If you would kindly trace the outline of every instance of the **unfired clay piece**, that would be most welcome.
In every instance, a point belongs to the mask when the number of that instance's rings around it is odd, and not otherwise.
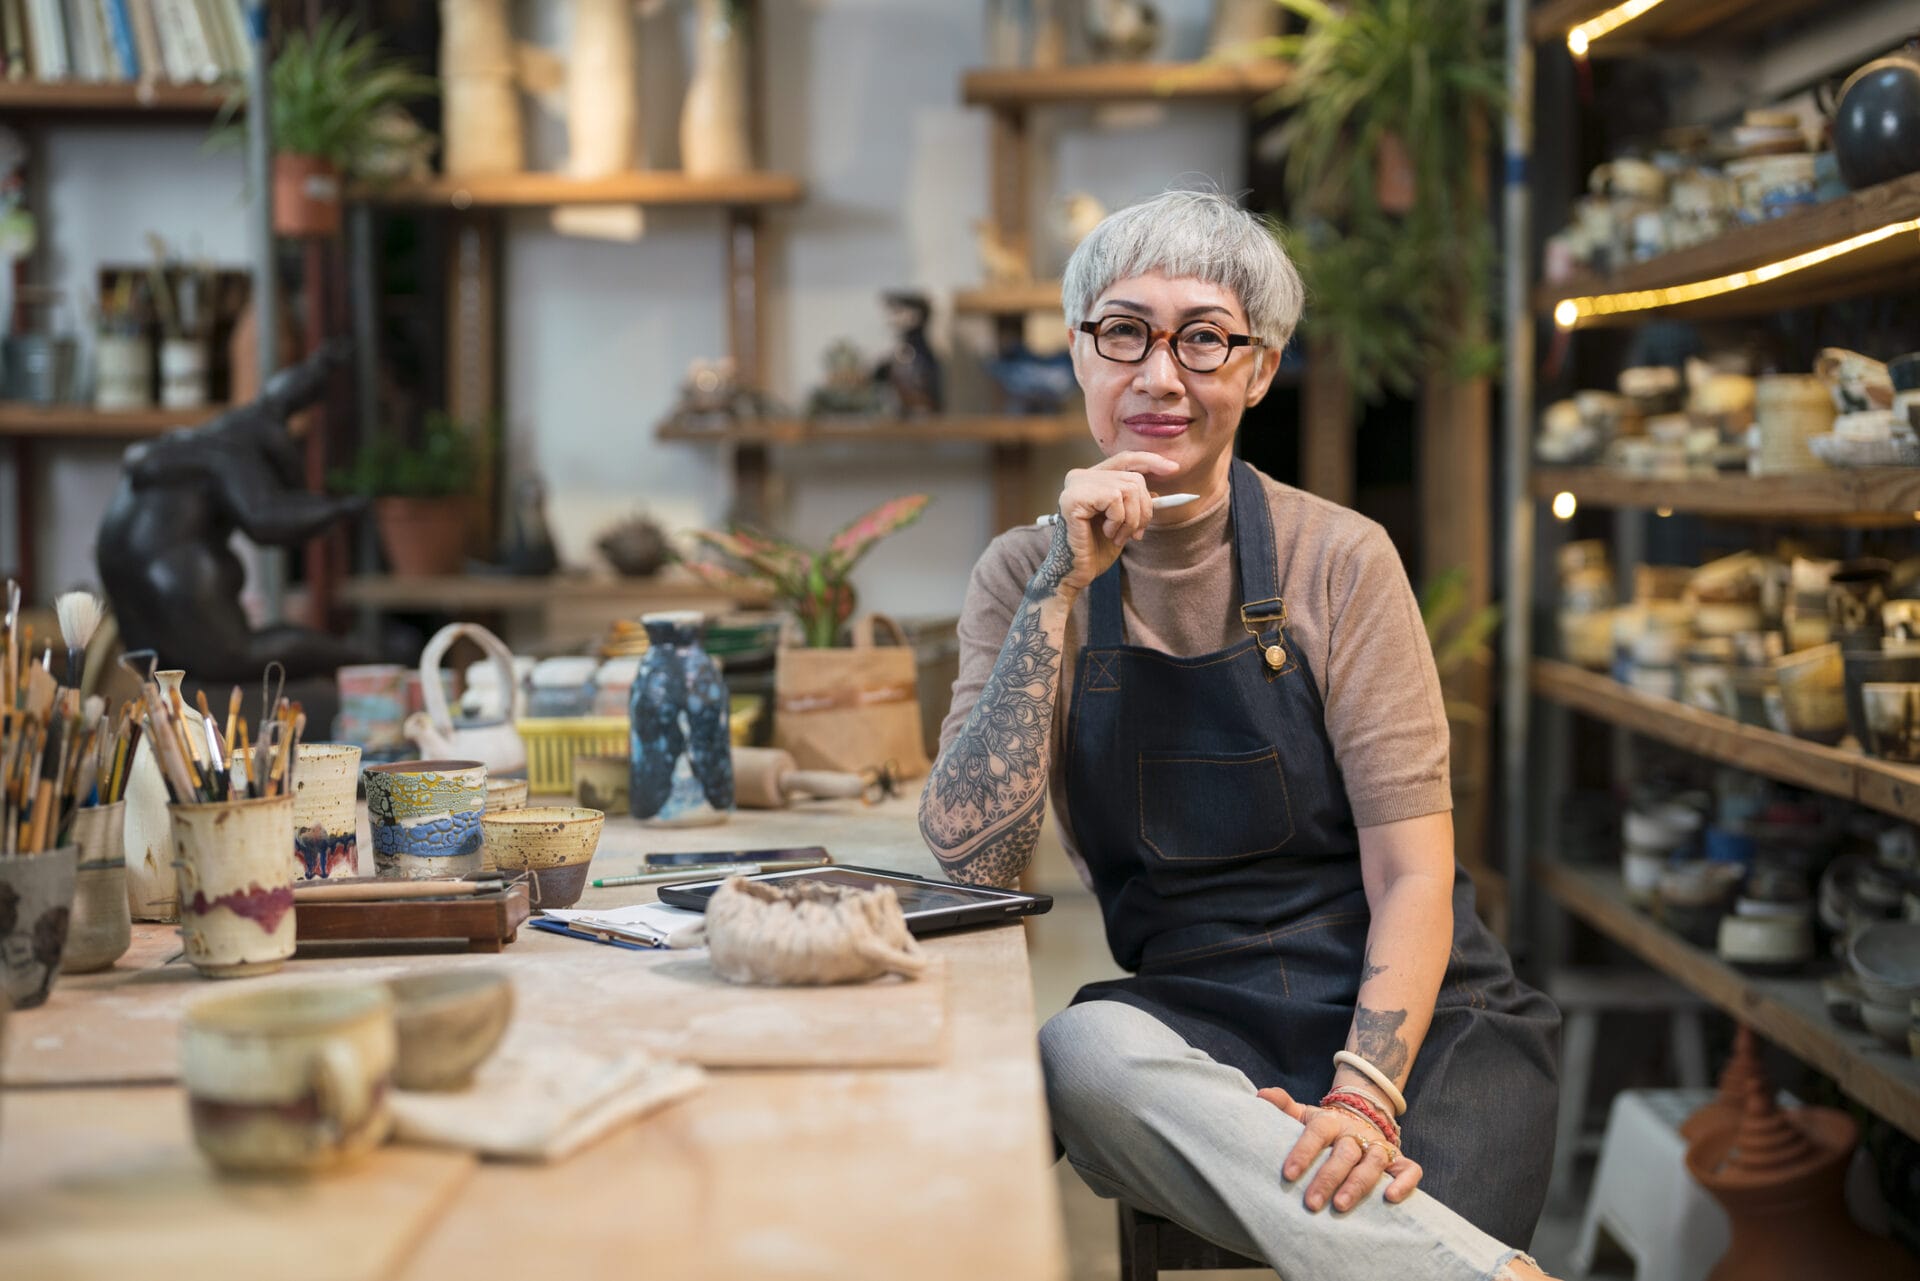
[[[761,882],[733,876],[716,891],[706,912],[705,933],[714,972],[736,984],[811,985],[859,982],[893,974],[916,979],[926,967],[927,958],[909,932],[894,892],[886,887],[864,890],[812,881]]]

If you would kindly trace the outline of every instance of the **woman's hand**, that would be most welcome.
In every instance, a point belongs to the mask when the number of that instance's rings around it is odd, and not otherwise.
[[[1060,591],[1076,595],[1116,561],[1126,543],[1145,532],[1153,516],[1147,478],[1172,475],[1179,470],[1178,463],[1145,451],[1127,451],[1113,455],[1092,468],[1069,470],[1058,507],[1072,556],[1072,565],[1060,583]]]
[[[1330,1155],[1305,1191],[1306,1208],[1316,1212],[1326,1206],[1330,1197],[1337,1211],[1349,1210],[1370,1192],[1384,1172],[1392,1177],[1384,1197],[1390,1203],[1399,1203],[1417,1187],[1424,1173],[1420,1165],[1395,1149],[1378,1130],[1360,1118],[1340,1109],[1309,1106],[1297,1101],[1284,1089],[1274,1087],[1258,1091],[1258,1095],[1304,1125],[1305,1131],[1285,1160],[1282,1177],[1293,1182],[1309,1169],[1322,1150],[1331,1147]]]

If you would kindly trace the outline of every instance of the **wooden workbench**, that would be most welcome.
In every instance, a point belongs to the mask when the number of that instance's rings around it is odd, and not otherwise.
[[[473,1161],[462,1155],[389,1147],[365,1165],[307,1185],[240,1184],[211,1179],[192,1148],[178,1088],[9,1089],[0,1103],[0,1277],[224,1281],[225,1277],[325,1277],[338,1281],[523,1275],[700,1278],[1062,1278],[1065,1255],[1045,1118],[1024,930],[1010,925],[929,940],[948,970],[948,1057],[935,1069],[716,1070],[700,1094],[618,1131],[561,1164],[537,1167]],[[593,874],[636,871],[643,851],[823,844],[841,861],[936,875],[905,798],[865,811],[850,802],[781,813],[743,813],[725,827],[667,831],[609,819]],[[172,1212],[201,1216],[169,1236],[115,1230],[113,1212],[145,1170],[164,1174]],[[526,930],[502,957],[587,948],[617,966],[633,954]],[[582,907],[637,901],[645,890],[588,891]],[[11,1020],[8,1037],[58,1034],[26,1012]]]

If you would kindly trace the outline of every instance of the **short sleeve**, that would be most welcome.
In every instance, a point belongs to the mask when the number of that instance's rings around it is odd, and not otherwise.
[[[1452,809],[1449,769],[1450,734],[1435,664],[1418,604],[1395,546],[1382,528],[1370,522],[1344,558],[1336,562],[1329,584],[1329,635],[1325,714],[1329,737],[1342,774],[1356,825],[1365,828]]]
[[[993,670],[1031,578],[1038,565],[1043,542],[1029,538],[1034,547],[1025,547],[1013,535],[1003,535],[990,544],[973,569],[957,628],[959,650],[958,673],[953,686],[951,707],[941,727],[940,742],[943,750],[965,722]]]

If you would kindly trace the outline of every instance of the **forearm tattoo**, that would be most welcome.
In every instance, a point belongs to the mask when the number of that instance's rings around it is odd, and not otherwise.
[[[1060,674],[1060,648],[1047,634],[1041,611],[1073,566],[1073,555],[1062,527],[1056,527],[1052,548],[1030,582],[995,665],[965,723],[935,763],[920,802],[920,827],[932,850],[955,881],[1006,886],[1014,883],[1030,861],[1044,820],[1048,741]]]
[[[1395,1081],[1399,1081],[1411,1062],[1411,1050],[1398,1033],[1408,1016],[1406,1009],[1383,1011],[1360,1005],[1356,1011],[1352,1036],[1353,1050]]]

